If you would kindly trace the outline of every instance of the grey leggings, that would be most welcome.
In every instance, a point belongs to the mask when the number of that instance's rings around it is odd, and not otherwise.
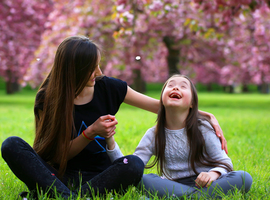
[[[201,189],[195,187],[195,182],[196,176],[189,177],[184,179],[180,179],[176,181],[172,181],[167,179],[163,179],[155,174],[147,174],[143,175],[143,184],[145,189],[152,194],[157,193],[158,197],[171,196],[175,196],[180,197],[185,195],[190,196],[195,195],[207,197],[222,197],[221,193],[226,194],[231,190],[237,188],[238,190],[243,189],[246,193],[250,190],[252,183],[252,178],[249,173],[242,171],[232,171],[213,182],[210,187],[207,188],[205,187]]]

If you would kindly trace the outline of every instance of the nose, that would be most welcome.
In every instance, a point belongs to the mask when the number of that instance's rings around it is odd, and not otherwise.
[[[172,89],[175,90],[179,91],[179,88],[176,86]]]
[[[98,65],[95,71],[95,75],[97,76],[101,76],[102,74],[102,72],[99,66],[100,65]]]

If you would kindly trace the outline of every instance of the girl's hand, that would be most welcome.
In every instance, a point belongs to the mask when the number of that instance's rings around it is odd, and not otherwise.
[[[115,133],[116,126],[118,123],[115,117],[115,116],[110,115],[106,115],[100,117],[91,125],[85,130],[85,135],[86,133],[89,138],[93,138],[98,135],[105,138],[105,139],[108,138],[112,137]]]
[[[201,172],[195,181],[196,182],[196,186],[199,187],[207,187],[214,181],[220,177],[220,173],[215,171],[210,171],[212,172]]]
[[[217,120],[213,114],[202,111],[199,111],[200,114],[205,116],[209,118],[210,120],[210,122],[214,129],[221,142],[222,147],[223,151],[224,149],[227,155],[228,154],[227,143],[227,142],[223,134],[223,132]]]

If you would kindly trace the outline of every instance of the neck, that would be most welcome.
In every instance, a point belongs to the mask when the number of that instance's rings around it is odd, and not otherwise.
[[[74,100],[74,104],[78,105],[85,104],[89,102],[93,99],[94,91],[94,87],[85,87],[82,91]]]
[[[186,124],[186,119],[189,113],[189,109],[183,110],[178,110],[173,107],[169,108],[166,108],[166,115],[165,113],[166,119],[166,128],[170,129],[171,130],[176,130],[184,128]]]

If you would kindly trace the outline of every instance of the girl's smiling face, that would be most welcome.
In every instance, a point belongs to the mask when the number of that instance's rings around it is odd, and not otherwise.
[[[192,93],[190,84],[189,80],[185,78],[180,76],[179,77],[175,76],[177,77],[173,77],[168,80],[166,85],[163,91],[162,96],[162,101],[165,108],[168,107],[178,107],[184,109],[188,109],[192,107]]]

